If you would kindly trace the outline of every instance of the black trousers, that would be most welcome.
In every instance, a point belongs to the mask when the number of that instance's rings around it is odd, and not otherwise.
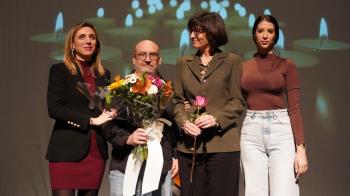
[[[240,163],[240,152],[209,153],[205,154],[197,154],[196,157],[194,170],[192,183],[190,183],[190,175],[192,163],[192,154],[179,152],[179,170],[181,185],[181,196],[239,196],[239,185]]]

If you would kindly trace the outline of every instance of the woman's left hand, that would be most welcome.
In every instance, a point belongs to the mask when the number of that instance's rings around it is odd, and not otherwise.
[[[172,175],[172,179],[173,178],[178,174],[178,159],[173,159],[171,171]]]
[[[190,102],[189,101],[185,101],[183,102],[185,111],[188,112],[191,107]]]
[[[202,129],[204,129],[217,126],[217,122],[215,118],[214,117],[214,116],[206,114],[203,115],[197,118],[194,122],[194,124],[198,127]]]
[[[297,149],[295,157],[294,166],[297,179],[298,178],[305,173],[308,169],[308,163],[306,155],[306,149],[302,146],[297,146]]]

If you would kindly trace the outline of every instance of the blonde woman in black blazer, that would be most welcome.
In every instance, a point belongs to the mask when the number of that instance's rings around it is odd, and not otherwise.
[[[177,148],[179,152],[178,156],[179,162],[179,170],[181,185],[181,196],[195,195],[212,196],[238,196],[238,185],[240,166],[240,128],[242,121],[242,114],[245,108],[242,94],[240,88],[240,82],[242,69],[240,59],[236,54],[223,52],[218,48],[228,42],[224,23],[222,19],[217,13],[209,12],[201,12],[196,14],[189,20],[188,25],[192,46],[198,50],[195,55],[181,57],[177,63],[177,78],[175,84],[175,106],[174,113],[177,124],[182,128],[181,135]],[[184,105],[185,100],[193,103],[196,96],[204,96],[208,101],[206,108],[206,114],[191,122],[188,114],[185,110]],[[193,147],[193,137],[197,137],[195,164],[193,172],[193,178],[191,184],[190,179],[193,151],[190,147]]]
[[[77,189],[78,195],[97,196],[104,170],[106,160],[108,156],[106,141],[102,137],[100,125],[112,119],[116,116],[116,111],[105,111],[101,114],[98,100],[94,95],[98,87],[108,85],[110,75],[109,71],[103,68],[100,58],[100,43],[97,36],[95,28],[90,24],[86,23],[79,23],[71,28],[66,39],[64,53],[64,63],[54,64],[50,70],[47,98],[49,116],[55,120],[46,156],[49,161],[49,170],[51,182],[52,196],[74,196]]]

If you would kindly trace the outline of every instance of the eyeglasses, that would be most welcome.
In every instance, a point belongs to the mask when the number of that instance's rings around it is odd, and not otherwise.
[[[190,33],[192,33],[193,32],[195,36],[197,36],[202,33],[205,33],[204,29],[199,27],[194,27],[196,28],[192,28],[190,29]]]
[[[149,56],[150,60],[155,61],[159,59],[160,57],[159,58],[159,53],[153,52],[148,53],[144,52],[139,52],[141,53],[137,53],[136,52],[135,57],[138,59],[143,61],[144,60],[148,57],[146,56]]]

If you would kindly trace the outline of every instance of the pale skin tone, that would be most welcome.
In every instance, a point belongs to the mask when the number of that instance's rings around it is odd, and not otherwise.
[[[156,74],[160,64],[161,64],[161,58],[159,55],[159,46],[154,42],[150,40],[143,40],[136,44],[134,51],[133,60],[133,65],[136,73],[143,73],[145,72],[149,74]],[[144,128],[138,128],[128,137],[127,142],[128,145],[133,145],[133,146],[145,144],[147,143],[148,137]],[[178,172],[178,160],[173,158],[172,170],[171,168],[172,174],[173,178]]]
[[[96,51],[97,40],[96,39],[96,35],[93,29],[89,27],[83,27],[77,31],[74,37],[74,40],[72,44],[72,47],[75,51],[75,57],[77,60],[84,61],[90,61],[95,53]],[[102,124],[113,119],[117,116],[117,111],[115,110],[104,110],[100,116],[94,118],[94,117],[90,118],[90,123],[91,125],[95,125],[97,126]]]
[[[276,36],[275,28],[273,24],[273,23],[266,21],[261,21],[258,25],[256,30],[255,33],[255,39],[257,47],[258,53],[263,54],[269,54],[273,53],[274,40],[275,34]],[[308,164],[305,147],[302,145],[297,145],[296,148],[296,152],[294,164],[296,176],[297,178],[305,173],[308,169]]]
[[[72,47],[75,51],[76,55],[76,59],[83,61],[87,61],[91,60],[93,55],[96,51],[97,40],[96,39],[96,35],[93,29],[89,27],[83,27],[76,32],[72,46]]]
[[[75,52],[75,59],[82,61],[91,61],[93,56],[96,51],[96,43],[97,45],[96,35],[92,28],[88,27],[83,27],[77,31],[74,37],[73,42],[71,47]],[[111,120],[117,116],[117,110],[109,110],[111,111],[104,110],[101,115],[95,118],[90,118],[90,125],[94,125],[99,126],[106,122]],[[58,196],[62,195],[69,196],[75,196],[75,190],[69,190],[59,189],[57,190],[53,190],[53,195]],[[81,196],[81,195],[88,196],[93,196],[98,195],[98,190],[78,190],[78,195]]]
[[[188,135],[193,136],[197,136],[201,134],[203,130],[208,128],[217,126],[217,122],[214,116],[207,114],[203,115],[202,115],[196,119],[193,123],[187,120],[184,124],[183,127],[184,132]],[[213,57],[210,53],[210,48],[208,40],[205,32],[198,31],[194,30],[195,31],[191,31],[190,38],[192,42],[192,46],[200,51],[202,64],[207,65],[211,61]],[[190,102],[185,102],[185,107],[190,104],[188,103]]]

